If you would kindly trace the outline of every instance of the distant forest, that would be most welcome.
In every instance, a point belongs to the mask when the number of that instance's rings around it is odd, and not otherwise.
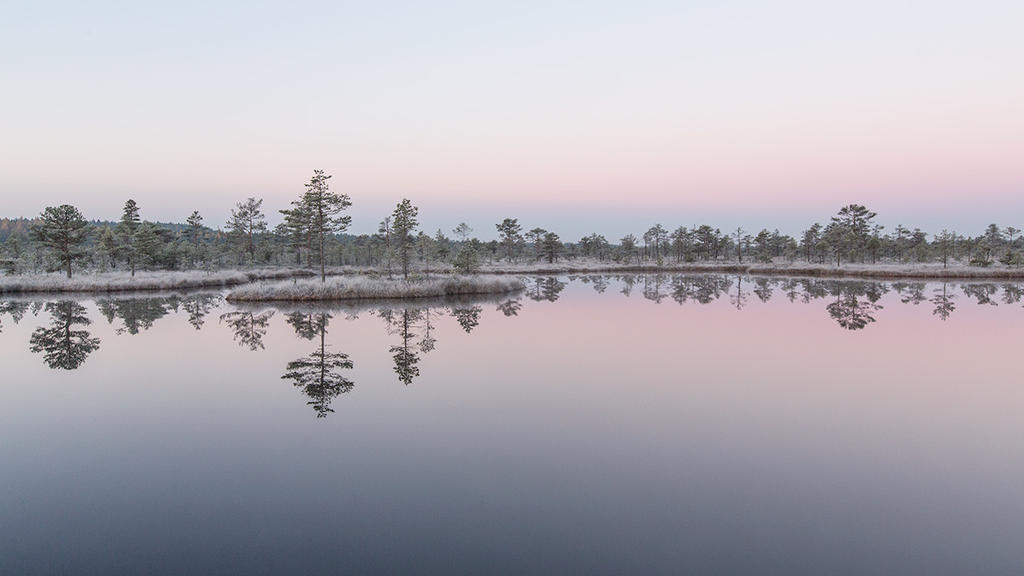
[[[214,269],[244,266],[296,266],[313,268],[355,266],[398,270],[444,268],[473,273],[485,263],[524,263],[582,259],[650,266],[701,262],[808,263],[841,265],[845,263],[957,263],[983,267],[998,265],[1018,267],[1024,262],[1024,240],[1019,229],[992,224],[974,236],[948,230],[932,233],[899,225],[890,231],[874,222],[876,214],[860,204],[846,205],[822,223],[813,223],[796,238],[766,228],[755,233],[740,229],[725,231],[711,225],[666,227],[658,222],[645,231],[610,241],[597,232],[569,242],[555,232],[536,227],[528,229],[514,217],[495,222],[498,240],[478,241],[469,225],[461,224],[452,230],[418,231],[418,209],[406,199],[380,221],[377,234],[346,234],[351,218],[343,214],[351,202],[346,195],[329,192],[326,175],[317,170],[303,194],[280,212],[284,222],[269,229],[261,199],[251,198],[239,203],[224,226],[210,227],[197,210],[183,223],[155,223],[142,219],[143,207],[128,199],[120,220],[86,220],[74,206],[47,207],[37,219],[0,219],[0,269],[12,274],[74,269],[91,271]]]

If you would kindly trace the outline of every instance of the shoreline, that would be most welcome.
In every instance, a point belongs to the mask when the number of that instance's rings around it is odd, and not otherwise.
[[[948,280],[979,281],[1024,280],[1024,268],[985,268],[965,266],[959,263],[945,268],[935,264],[901,265],[897,264],[855,265],[839,267],[822,265],[790,264],[742,264],[735,262],[654,265],[648,264],[619,264],[591,261],[560,264],[487,264],[482,266],[478,274],[458,277],[445,267],[431,267],[431,280],[443,279],[450,280],[496,276],[599,274],[617,274],[626,273],[649,274],[683,273],[694,274],[739,274],[755,276],[777,276],[879,280]],[[307,269],[283,268],[278,269],[228,270],[211,272],[189,271],[139,272],[134,279],[122,272],[93,274],[83,273],[69,280],[60,274],[0,276],[0,295],[51,294],[100,294],[231,288],[253,286],[261,282],[316,279],[319,274]],[[380,279],[378,271],[360,267],[337,267],[328,270],[328,280],[344,278],[386,283],[403,281]],[[425,294],[411,293],[392,297],[409,298],[443,296],[437,293]],[[367,296],[347,295],[339,299],[369,298]]]
[[[239,287],[227,294],[225,298],[228,302],[331,302],[378,300],[409,300],[509,293],[525,289],[525,284],[517,278],[509,278],[496,275],[461,276],[434,276],[415,280],[370,278],[365,276],[333,276],[323,283],[318,279],[295,280],[269,284],[253,283]]]
[[[600,274],[633,273],[656,274],[660,273],[727,274],[742,274],[754,276],[779,276],[832,278],[947,280],[1024,280],[1024,268],[991,268],[969,267],[959,264],[945,268],[933,264],[905,265],[880,264],[874,265],[855,265],[848,267],[837,267],[820,265],[760,264],[742,264],[734,262],[723,262],[716,264],[672,264],[659,266],[640,264],[618,265],[614,264],[594,265],[572,265],[517,266],[482,268],[481,273],[502,275],[523,274],[551,275],[556,274]]]
[[[90,274],[84,273],[69,279],[59,274],[8,276],[0,276],[0,295],[48,294],[97,294],[171,291],[203,289],[220,289],[247,284],[263,280],[283,280],[309,277],[314,274],[306,269],[283,269],[224,270],[211,272],[193,271],[173,271],[137,272],[134,279],[123,272]]]

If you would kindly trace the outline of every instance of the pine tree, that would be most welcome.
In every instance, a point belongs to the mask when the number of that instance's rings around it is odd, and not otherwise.
[[[141,265],[147,269],[151,269],[160,259],[163,243],[160,237],[158,229],[153,223],[146,221],[141,224],[136,234],[136,258]]]
[[[292,216],[298,218],[308,218],[309,231],[318,244],[318,248],[320,262],[321,280],[325,283],[325,238],[330,235],[342,232],[347,229],[351,222],[351,216],[342,216],[341,212],[352,205],[348,195],[329,192],[328,180],[332,177],[325,174],[323,170],[314,170],[314,174],[309,183],[305,185],[307,189],[301,202],[302,208],[301,212]]]
[[[33,237],[47,248],[60,263],[68,278],[72,277],[72,262],[82,258],[86,255],[81,245],[88,238],[90,231],[89,225],[77,208],[70,205],[61,205],[56,207],[46,207],[40,218],[40,222],[32,228]]]
[[[137,253],[137,240],[136,236],[140,225],[140,217],[138,205],[133,199],[128,199],[124,205],[122,217],[118,225],[117,232],[120,242],[119,250],[127,259],[131,272],[131,276],[134,277],[136,269]]]
[[[861,205],[850,204],[840,209],[836,216],[832,217],[832,223],[835,227],[833,231],[835,236],[836,246],[840,251],[846,254],[848,259],[851,259],[865,247],[870,234],[870,221],[877,215]],[[837,252],[837,265],[839,259]]]
[[[543,254],[547,260],[548,263],[552,263],[556,260],[558,255],[562,250],[563,246],[557,234],[553,232],[546,232],[543,237],[541,245]]]
[[[188,226],[183,233],[190,246],[190,263],[194,268],[196,259],[199,253],[199,248],[203,230],[203,218],[197,209],[185,220]]]
[[[506,250],[506,259],[511,263],[515,246],[521,238],[520,234],[521,228],[516,218],[505,218],[502,222],[496,225],[497,230],[504,245]]]
[[[462,222],[453,229],[453,233],[463,242],[466,242],[473,230],[469,225],[464,222]]]
[[[227,224],[228,233],[236,245],[244,253],[248,253],[250,264],[255,264],[256,236],[267,230],[266,220],[261,208],[263,200],[250,197],[236,206],[232,211],[231,218]]]
[[[417,220],[418,208],[412,205],[408,199],[403,199],[396,207],[393,213],[393,234],[395,238],[395,249],[402,267],[403,277],[407,280],[408,278],[412,240],[411,234],[418,224]]]

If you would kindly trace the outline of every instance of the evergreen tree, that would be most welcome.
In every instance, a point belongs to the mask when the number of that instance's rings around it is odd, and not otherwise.
[[[256,242],[257,235],[267,230],[265,216],[261,209],[263,200],[250,197],[237,205],[236,209],[232,210],[231,218],[227,224],[228,233],[242,253],[248,253],[250,264],[255,264]]]
[[[636,238],[633,234],[629,234],[620,239],[620,248],[625,257],[627,263],[632,259],[636,252]]]
[[[119,250],[128,262],[132,278],[135,274],[137,259],[137,240],[136,236],[141,222],[138,205],[133,199],[128,199],[123,208],[122,217],[118,225],[117,232],[120,243]]]
[[[184,232],[185,237],[189,244],[190,248],[190,265],[194,267],[196,259],[199,254],[200,243],[203,230],[203,219],[198,210],[196,210],[186,219],[187,227]]]
[[[135,244],[136,246],[136,257],[139,263],[146,269],[151,269],[160,261],[163,244],[158,229],[153,223],[146,221],[140,225],[136,234]]]
[[[90,231],[89,225],[77,208],[70,205],[62,205],[55,207],[46,207],[40,217],[40,222],[32,227],[33,237],[49,250],[65,271],[68,279],[72,277],[72,262],[82,258],[86,255],[81,245],[88,238]]]
[[[520,232],[521,228],[516,218],[505,218],[501,223],[496,224],[496,228],[499,233],[502,242],[505,247],[507,261],[512,262],[515,245],[521,240]]]
[[[464,222],[462,222],[453,229],[453,233],[458,237],[461,242],[467,241],[469,237],[473,230],[469,225]]]
[[[833,232],[835,237],[835,244],[841,253],[845,253],[849,259],[860,253],[866,246],[870,233],[870,221],[877,215],[861,205],[850,204],[840,209],[836,216],[832,217],[832,223],[835,227]],[[840,260],[837,256],[837,265]]]
[[[417,220],[418,208],[412,205],[408,199],[403,199],[396,207],[393,213],[393,233],[395,240],[395,248],[402,267],[403,276],[407,281],[410,265],[410,255],[413,243],[412,233],[418,224]]]
[[[558,235],[553,232],[546,232],[543,237],[542,242],[542,251],[548,263],[552,263],[556,260],[558,255],[562,250],[563,246]]]
[[[378,238],[383,242],[384,248],[384,254],[386,265],[386,270],[389,280],[392,276],[391,258],[392,252],[391,245],[392,233],[391,216],[387,216],[380,222],[378,229]]]
[[[815,223],[808,229],[803,232],[801,239],[801,245],[805,255],[805,259],[807,262],[811,262],[812,254],[816,249],[822,237],[822,225],[819,223]]]
[[[327,236],[342,232],[347,229],[351,222],[351,216],[340,214],[351,205],[350,198],[345,194],[339,194],[329,191],[328,180],[332,177],[321,170],[314,170],[314,175],[306,185],[306,191],[301,201],[302,211],[294,216],[298,218],[308,218],[308,223],[310,234],[318,246],[320,264],[321,280],[325,283],[325,240]]]

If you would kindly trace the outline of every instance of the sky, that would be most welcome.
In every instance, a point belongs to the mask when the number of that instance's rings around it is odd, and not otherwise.
[[[149,220],[182,221],[195,209],[214,227],[224,224],[233,205],[249,196],[262,198],[272,224],[318,168],[332,174],[331,189],[351,196],[352,233],[368,233],[405,196],[419,207],[422,228],[447,230],[465,220],[483,240],[495,236],[494,224],[507,216],[557,232],[567,241],[595,231],[613,240],[661,222],[666,227],[707,223],[726,229],[774,227],[792,235],[854,202],[879,212],[878,223],[977,233],[990,221],[1024,228],[1024,1],[702,2],[611,1],[429,2],[0,2],[0,216],[35,216],[46,206],[72,202],[89,218],[116,219],[125,200],[134,197]]]

